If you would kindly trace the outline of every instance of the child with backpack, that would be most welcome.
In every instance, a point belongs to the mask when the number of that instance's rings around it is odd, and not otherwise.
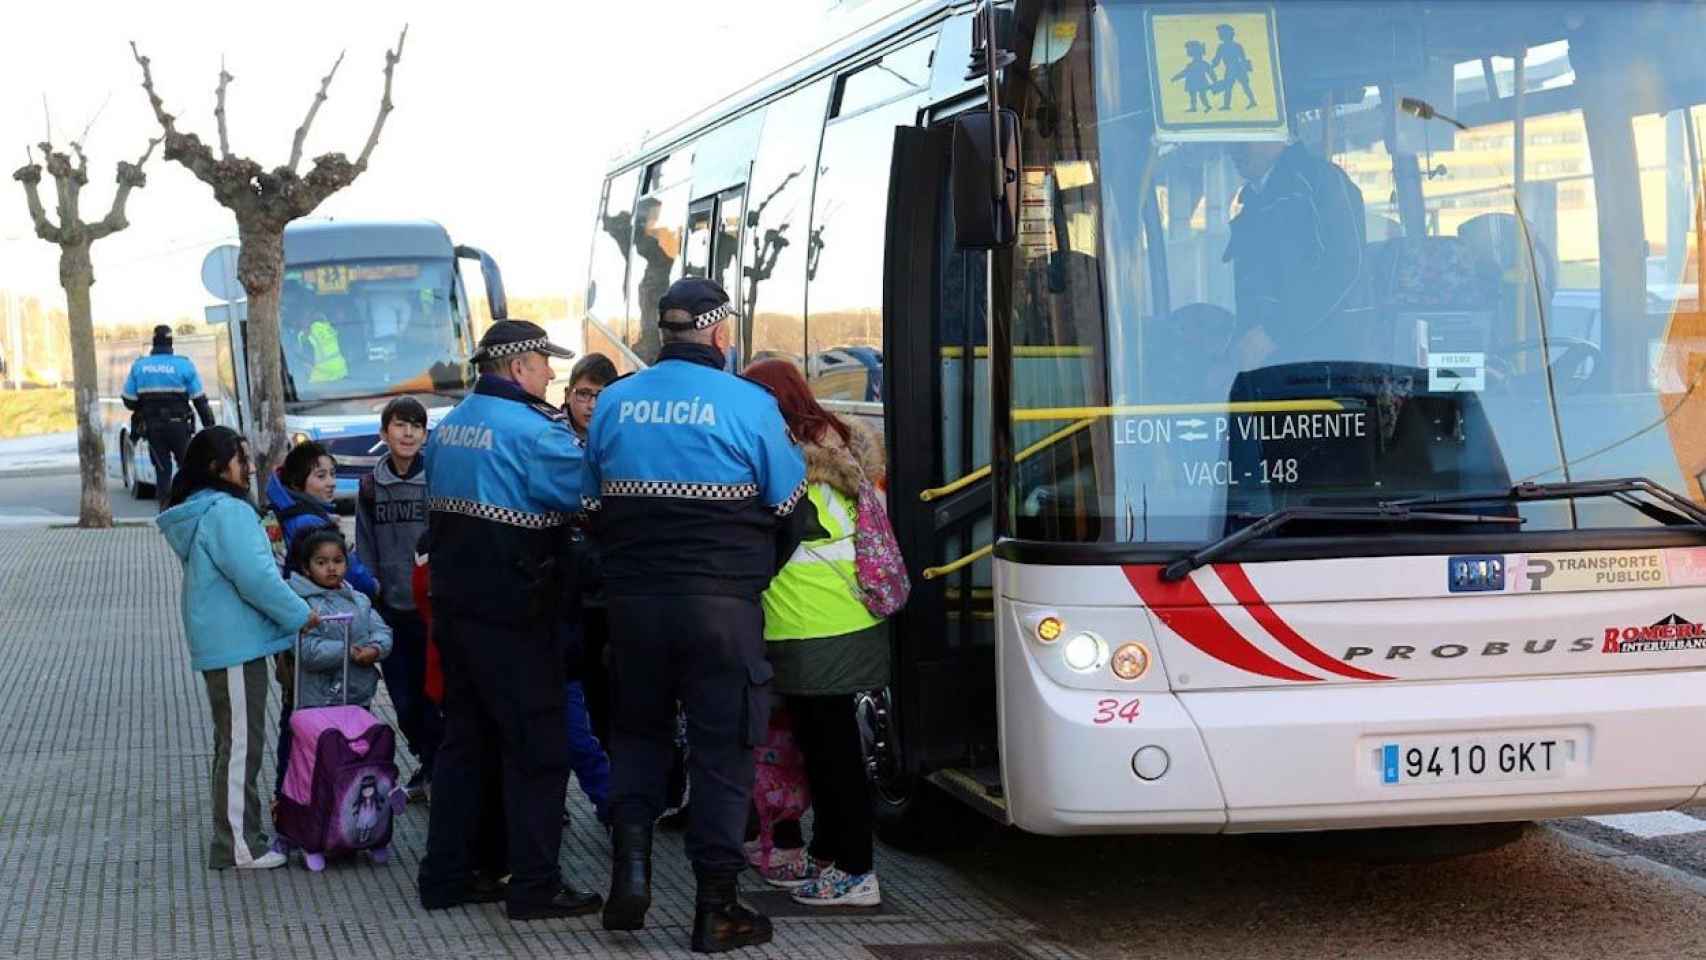
[[[291,448],[278,470],[267,479],[266,498],[269,509],[263,519],[285,578],[300,571],[298,547],[307,535],[321,529],[339,530],[335,509],[336,462],[327,449],[316,441],[306,441]],[[276,755],[276,793],[282,786],[291,744],[290,714],[294,708],[294,654],[288,652],[277,659],[276,676],[281,687],[280,727]],[[379,584],[358,555],[349,557],[346,578],[355,589],[371,598],[379,592]]]
[[[383,619],[374,612],[370,601],[345,580],[349,558],[340,532],[322,528],[306,535],[297,546],[300,572],[293,574],[288,585],[324,622],[304,635],[300,645],[301,687],[296,690],[296,708],[342,705],[369,707],[377,691],[380,674],[376,665],[392,652],[393,634]],[[347,654],[344,630],[335,621],[349,617]]]
[[[401,731],[419,765],[406,786],[410,801],[426,800],[434,759],[443,734],[439,708],[425,696],[425,679],[427,651],[426,626],[413,596],[412,577],[416,564],[416,547],[428,528],[424,461],[419,455],[427,436],[427,409],[414,397],[400,396],[388,402],[381,413],[381,435],[388,452],[361,481],[356,500],[356,553],[379,572],[382,588],[374,598],[376,610],[391,628],[395,639],[393,652],[381,668]]]
[[[319,528],[298,541],[290,587],[320,619],[317,625],[304,632],[298,651],[293,746],[275,813],[282,851],[300,849],[310,871],[324,870],[330,857],[366,850],[377,864],[389,860],[393,817],[407,805],[394,761],[395,733],[368,711],[380,681],[376,664],[391,652],[392,633],[366,597],[347,583],[348,552],[339,531]]]

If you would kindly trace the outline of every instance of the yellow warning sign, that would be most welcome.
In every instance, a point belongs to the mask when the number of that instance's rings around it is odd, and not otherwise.
[[[1158,138],[1165,140],[1284,140],[1287,130],[1274,10],[1269,6],[1178,6],[1150,8],[1147,14],[1148,38],[1153,69],[1152,86]]]

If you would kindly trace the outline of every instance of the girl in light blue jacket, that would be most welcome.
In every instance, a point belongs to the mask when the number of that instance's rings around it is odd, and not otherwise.
[[[192,668],[202,673],[214,721],[214,757],[211,781],[215,828],[208,861],[212,868],[270,869],[285,864],[284,854],[270,851],[260,827],[261,806],[256,787],[264,742],[269,656],[290,649],[295,634],[316,624],[318,619],[278,574],[272,551],[248,492],[252,469],[247,443],[232,429],[217,425],[194,436],[172,490],[171,507],[155,521],[184,565],[181,605]]]

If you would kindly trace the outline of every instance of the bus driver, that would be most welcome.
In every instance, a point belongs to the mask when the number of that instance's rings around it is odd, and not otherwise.
[[[1280,362],[1360,358],[1372,321],[1372,297],[1364,267],[1365,231],[1363,194],[1339,166],[1316,156],[1300,143],[1242,142],[1229,145],[1231,159],[1246,183],[1237,196],[1230,240],[1222,259],[1232,264],[1237,321],[1232,358],[1240,371]]]

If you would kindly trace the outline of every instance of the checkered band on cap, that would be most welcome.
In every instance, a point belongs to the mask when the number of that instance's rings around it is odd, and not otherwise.
[[[785,517],[791,514],[799,502],[806,494],[808,487],[807,481],[802,480],[793,493],[784,501],[775,507],[775,511],[778,516]]]
[[[496,359],[531,352],[544,352],[550,342],[548,338],[542,337],[532,339],[496,345],[482,349],[478,352],[478,356],[488,359]]]
[[[648,481],[613,480],[603,482],[601,492],[604,497],[641,497],[710,500],[715,501],[735,501],[755,498],[759,493],[758,485],[749,483],[729,484],[670,481]]]
[[[428,510],[462,515],[525,529],[538,530],[550,529],[561,526],[566,522],[566,515],[559,513],[532,513],[459,498],[434,497],[428,500]]]
[[[726,303],[693,317],[693,329],[705,329],[725,319],[734,314],[734,309],[731,303]]]

